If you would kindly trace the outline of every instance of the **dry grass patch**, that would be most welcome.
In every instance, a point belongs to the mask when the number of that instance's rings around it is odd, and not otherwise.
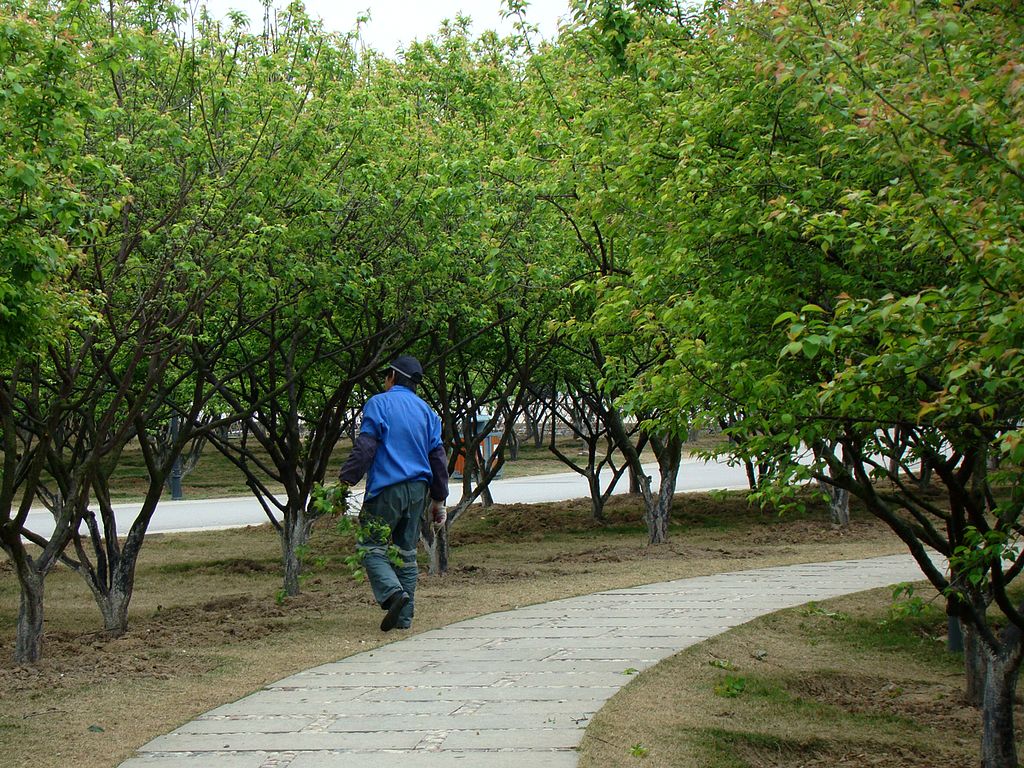
[[[636,677],[597,714],[583,741],[580,768],[634,764],[652,768],[803,768],[847,765],[916,768],[976,766],[980,759],[980,713],[963,703],[963,678],[961,658],[944,651],[945,615],[934,609],[921,618],[892,618],[888,611],[890,596],[886,590],[875,590],[784,611],[750,622],[685,651]]]

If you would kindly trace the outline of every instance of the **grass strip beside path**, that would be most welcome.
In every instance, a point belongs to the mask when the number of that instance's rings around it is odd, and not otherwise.
[[[964,704],[962,658],[945,650],[946,616],[931,606],[920,616],[893,616],[890,590],[881,589],[810,604],[762,617],[695,646],[645,671],[613,697],[588,726],[581,748],[580,768],[638,765],[647,768],[758,768],[856,766],[905,768],[966,767],[980,764],[980,712]]]

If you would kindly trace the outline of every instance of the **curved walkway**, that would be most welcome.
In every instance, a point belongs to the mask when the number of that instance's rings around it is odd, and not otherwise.
[[[171,733],[151,741],[121,768],[373,768],[391,762],[410,768],[570,768],[578,763],[576,749],[591,716],[638,671],[680,650],[761,615],[814,600],[921,578],[920,570],[908,554],[867,560],[818,563],[736,572],[604,592],[484,616],[406,638],[380,648],[296,674],[236,702],[211,711]]]

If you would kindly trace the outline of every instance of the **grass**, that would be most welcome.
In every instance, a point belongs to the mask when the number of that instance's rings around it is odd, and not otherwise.
[[[962,702],[962,659],[944,650],[945,614],[931,606],[920,617],[891,614],[891,591],[882,588],[768,615],[699,644],[644,672],[612,698],[591,723],[582,743],[580,766],[632,765],[635,745],[644,745],[644,768],[761,768],[788,766],[885,766],[889,768],[923,768],[978,765],[980,757],[980,714]]]
[[[149,536],[140,560],[128,634],[115,640],[104,637],[90,592],[78,577],[63,567],[47,578],[45,659],[34,668],[9,665],[19,593],[9,562],[0,563],[0,689],[0,737],[5,765],[74,765],[78,768],[110,768],[130,756],[136,747],[210,709],[302,669],[368,650],[392,638],[378,632],[379,613],[366,586],[352,582],[342,560],[353,545],[324,524],[314,534],[311,557],[327,561],[307,574],[301,596],[279,603],[280,549],[269,525],[216,532]],[[747,624],[639,675],[597,716],[584,742],[580,765],[763,766],[976,764],[976,739],[940,739],[941,755],[927,746],[936,728],[977,729],[977,714],[958,706],[959,663],[939,651],[934,616],[889,621],[885,611],[891,595],[883,592],[801,607]],[[822,506],[783,516],[749,507],[740,494],[677,496],[668,546],[647,547],[640,503],[630,497],[612,497],[604,525],[590,520],[589,501],[473,508],[453,528],[452,572],[441,578],[423,576],[418,593],[416,631],[423,631],[476,615],[594,591],[741,569],[903,552],[903,546],[884,528],[855,507],[849,531],[832,530]],[[186,498],[247,494],[233,468],[211,450],[186,480]],[[543,450],[523,445],[519,461],[506,465],[507,476],[564,470]],[[947,709],[918,712],[890,705],[905,698],[943,701]],[[128,461],[119,499],[132,498],[143,478]]]
[[[47,580],[45,659],[35,667],[0,666],[0,736],[7,765],[74,765],[78,768],[110,768],[130,756],[136,747],[212,708],[300,670],[374,648],[390,638],[376,628],[380,617],[367,586],[352,582],[342,561],[353,545],[327,525],[316,529],[311,555],[328,559],[305,580],[302,595],[279,604],[275,598],[281,583],[278,540],[268,525],[227,531],[150,536],[141,554],[128,634],[115,640],[102,636],[97,610],[84,583],[66,568],[55,571]],[[452,572],[441,578],[424,576],[418,594],[415,630],[423,631],[468,617],[557,598],[632,585],[754,567],[901,552],[899,541],[861,514],[847,534],[830,530],[824,510],[784,518],[749,507],[740,494],[723,497],[680,495],[670,545],[646,547],[639,501],[617,496],[609,504],[607,529],[590,520],[587,500],[559,504],[494,507],[462,517],[453,530]],[[0,564],[0,655],[10,658],[17,607],[17,585],[8,563]],[[725,702],[745,701],[756,682],[738,660],[730,674],[746,677],[746,689],[733,699],[713,698],[717,709]],[[689,523],[697,516],[716,522],[708,527]]]

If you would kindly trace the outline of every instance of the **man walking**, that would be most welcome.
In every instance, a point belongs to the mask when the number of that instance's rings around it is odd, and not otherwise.
[[[365,553],[363,562],[375,599],[386,612],[380,626],[382,631],[411,627],[418,570],[416,556],[421,519],[429,498],[431,518],[434,525],[443,525],[446,520],[445,500],[448,493],[447,458],[442,444],[440,419],[414,391],[422,379],[422,367],[416,358],[404,354],[392,361],[386,376],[383,392],[370,398],[364,407],[361,428],[353,450],[340,472],[340,480],[351,487],[365,475],[367,479],[360,521],[373,529],[360,540],[359,547]],[[389,540],[375,523],[383,523],[390,533],[390,540],[398,549],[401,565],[396,567],[388,558]]]

